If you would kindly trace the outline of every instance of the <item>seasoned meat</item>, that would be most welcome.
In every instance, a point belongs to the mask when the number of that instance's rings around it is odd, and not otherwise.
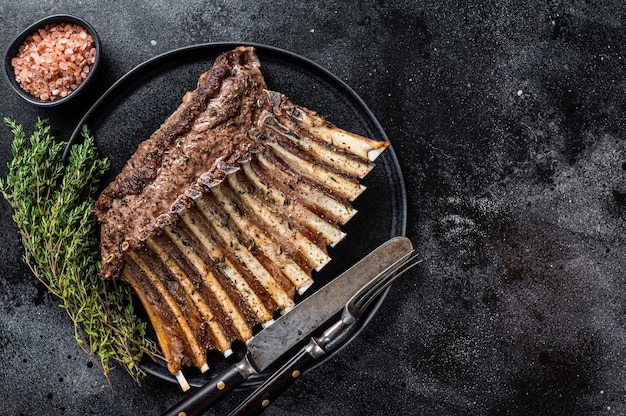
[[[213,67],[200,76],[196,89],[187,93],[176,110],[151,137],[141,144],[117,177],[99,196],[94,212],[101,226],[102,275],[108,278],[123,278],[131,284],[148,313],[171,372],[176,375],[184,365],[207,370],[206,351],[217,349],[228,356],[233,340],[249,340],[255,325],[270,323],[275,311],[293,306],[294,293],[303,291],[312,284],[312,270],[322,268],[329,260],[327,248],[345,237],[340,227],[356,213],[350,203],[364,190],[358,181],[373,168],[372,162],[388,145],[343,130],[327,122],[314,112],[296,105],[283,95],[267,89],[254,48],[241,47],[218,56]]]
[[[176,198],[203,175],[221,174],[217,171],[216,160],[233,163],[239,157],[244,157],[253,143],[249,137],[253,132],[246,129],[253,127],[255,115],[259,112],[257,101],[262,100],[265,83],[259,68],[260,64],[253,49],[240,49],[221,55],[216,61],[214,66],[200,77],[197,88],[184,96],[182,103],[157,131],[153,133],[149,140],[142,142],[116,179],[100,195],[95,208],[96,217],[102,224],[101,246],[103,257],[102,276],[115,278],[120,275],[123,265],[122,248],[129,244],[135,248],[142,237],[154,233],[153,229],[159,216],[169,211]]]

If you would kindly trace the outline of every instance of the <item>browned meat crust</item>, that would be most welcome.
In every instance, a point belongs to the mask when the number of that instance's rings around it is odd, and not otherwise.
[[[193,183],[219,158],[231,159],[247,154],[252,143],[248,137],[249,133],[246,129],[254,125],[253,120],[257,110],[257,101],[261,99],[265,83],[259,69],[260,64],[252,48],[241,48],[221,55],[212,68],[201,76],[196,89],[186,94],[180,106],[147,141],[142,142],[116,179],[100,195],[94,211],[97,219],[102,223],[101,247],[103,255],[102,275],[106,277],[119,277],[123,264],[121,249],[124,241],[134,247],[143,233],[151,234],[156,218],[160,215],[167,212],[181,191]],[[207,130],[211,131],[211,135],[202,135]]]
[[[337,128],[311,111],[295,105],[280,93],[267,90],[254,48],[240,47],[218,57],[213,67],[201,75],[195,90],[187,93],[176,110],[150,138],[142,143],[115,180],[99,196],[94,212],[101,226],[102,275],[108,278],[124,277],[135,289],[151,320],[171,372],[176,374],[184,365],[206,369],[206,351],[215,349],[227,354],[233,340],[249,340],[254,325],[270,321],[276,310],[292,307],[295,291],[304,291],[311,283],[311,271],[322,267],[330,260],[326,248],[345,237],[340,227],[355,214],[350,202],[363,191],[358,181],[373,167],[371,163],[388,145]]]

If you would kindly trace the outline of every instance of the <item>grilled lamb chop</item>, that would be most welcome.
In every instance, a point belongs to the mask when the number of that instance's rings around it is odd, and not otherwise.
[[[389,145],[342,130],[326,121],[314,112],[296,105],[283,95],[267,89],[254,48],[241,47],[218,56],[213,67],[200,76],[196,89],[187,93],[176,110],[151,137],[141,144],[117,177],[99,196],[94,212],[101,225],[102,276],[115,279],[121,277],[131,284],[146,310],[172,374],[179,374],[182,366],[196,367],[203,371],[207,369],[207,351],[216,349],[228,356],[233,340],[250,340],[254,325],[271,322],[274,312],[294,306],[294,293],[302,292],[312,284],[312,271],[323,267],[329,260],[326,246],[336,244],[345,236],[340,227],[356,213],[350,202],[364,190],[358,181],[372,169],[372,161]]]

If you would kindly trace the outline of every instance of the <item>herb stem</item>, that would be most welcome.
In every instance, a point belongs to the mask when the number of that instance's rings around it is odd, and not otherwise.
[[[137,364],[144,354],[154,357],[159,356],[157,345],[145,334],[146,324],[134,311],[132,290],[126,285],[104,280],[98,273],[100,267],[96,220],[91,214],[99,181],[109,167],[109,161],[98,156],[94,138],[85,125],[82,132],[83,142],[72,147],[68,164],[62,162],[62,153],[68,142],[56,141],[52,135],[47,120],[38,120],[28,140],[21,126],[6,117],[4,121],[13,133],[12,158],[8,165],[9,171],[5,180],[0,179],[0,191],[14,210],[13,219],[19,230],[24,250],[23,259],[33,274],[49,292],[61,300],[60,308],[65,309],[73,324],[76,341],[103,373],[112,388],[109,376],[110,362],[117,362],[139,383],[144,374]]]

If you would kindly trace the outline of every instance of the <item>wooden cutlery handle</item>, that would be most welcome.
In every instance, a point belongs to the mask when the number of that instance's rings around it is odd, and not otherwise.
[[[163,416],[178,416],[182,415],[191,416],[200,416],[224,397],[242,384],[245,379],[236,364],[230,367],[198,389],[192,392],[184,399],[160,415]]]
[[[308,368],[315,362],[317,358],[326,352],[318,346],[310,348],[310,343],[267,379],[250,395],[235,409],[228,416],[256,415],[260,414],[276,399]]]

